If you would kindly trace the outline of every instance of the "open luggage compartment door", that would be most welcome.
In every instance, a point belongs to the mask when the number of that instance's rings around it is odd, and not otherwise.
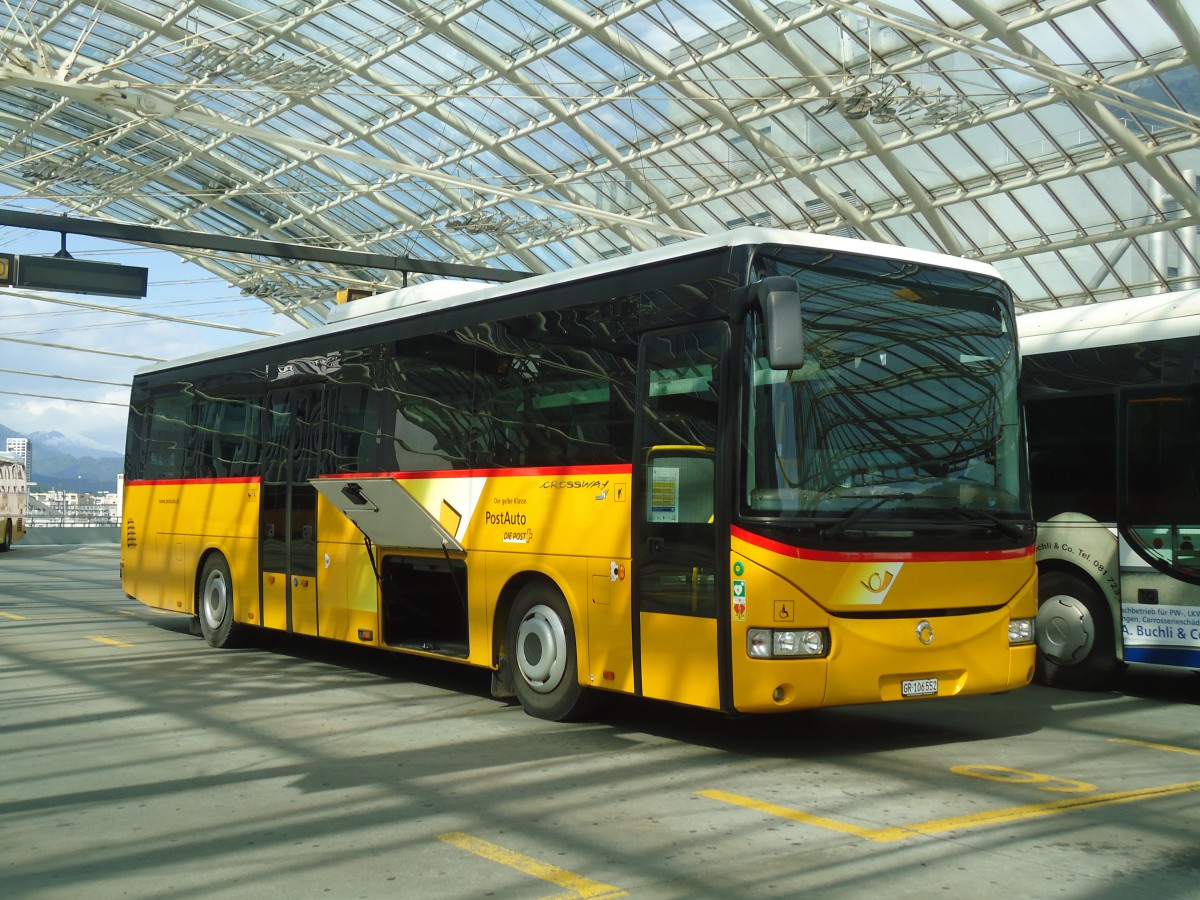
[[[309,480],[315,489],[354,523],[376,547],[391,550],[405,549],[466,552],[451,532],[406,489],[394,479],[385,477],[354,478],[323,478]]]

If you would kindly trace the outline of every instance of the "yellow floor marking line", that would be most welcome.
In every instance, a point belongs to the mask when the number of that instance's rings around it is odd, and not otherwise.
[[[871,830],[851,824],[817,816],[793,809],[718,790],[703,790],[696,793],[708,798],[749,808],[771,815],[806,824],[814,825],[825,829],[867,838]]]
[[[1140,747],[1159,750],[1200,756],[1200,750],[1148,742],[1133,739],[1117,738],[1109,738],[1109,742],[1120,743]]]
[[[1115,792],[987,811],[920,823],[881,829],[869,829],[738,796],[718,791],[700,791],[701,795],[750,808],[807,824],[812,824],[842,833],[851,834],[876,842],[890,842],[921,835],[930,835],[983,826],[1051,816],[1075,810],[1189,793],[1200,792],[1200,781]]]
[[[958,765],[950,767],[950,771],[959,775],[1010,784],[1023,784],[1036,785],[1039,790],[1061,793],[1091,793],[1097,789],[1095,785],[1086,782],[1008,767],[992,765]]]
[[[557,896],[554,900],[566,900],[570,898],[589,898],[595,900],[628,896],[627,892],[616,887],[595,882],[568,871],[461,832],[452,832],[437,836],[440,840],[483,858],[517,870],[566,889],[572,893]]]
[[[865,836],[880,843],[898,840],[921,834],[927,835],[980,826],[1051,816],[1075,810],[1196,792],[1200,792],[1200,781],[1107,793],[989,811],[962,816],[874,831]]]
[[[117,647],[132,647],[136,645],[115,638],[103,636],[88,636],[86,639]]]
[[[25,620],[29,617],[13,613],[5,612],[0,612],[0,617],[7,618],[13,620]]]

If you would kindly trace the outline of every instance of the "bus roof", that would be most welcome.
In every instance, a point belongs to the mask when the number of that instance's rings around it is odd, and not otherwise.
[[[1139,341],[1152,341],[1200,334],[1200,290],[1190,290],[1023,314],[1016,317],[1022,355],[1119,345]]]
[[[1001,279],[1001,274],[990,264],[942,254],[883,243],[791,230],[743,226],[720,234],[696,238],[571,269],[552,272],[502,284],[485,284],[459,281],[425,283],[352,301],[330,312],[325,325],[184,358],[155,363],[138,369],[137,374],[161,371],[272,346],[305,340],[317,333],[328,333],[365,327],[375,323],[424,314],[454,307],[596,278],[606,274],[739,246],[776,245],[842,252],[955,269]]]

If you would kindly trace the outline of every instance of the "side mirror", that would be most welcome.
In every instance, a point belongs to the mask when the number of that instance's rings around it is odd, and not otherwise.
[[[764,314],[766,333],[767,357],[771,368],[779,370],[795,369],[803,366],[805,360],[801,301],[798,282],[794,279],[784,276],[773,276],[763,279],[757,286],[757,297]]]

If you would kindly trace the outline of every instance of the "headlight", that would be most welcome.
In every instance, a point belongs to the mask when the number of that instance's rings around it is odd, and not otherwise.
[[[1009,641],[1010,645],[1017,645],[1034,643],[1035,638],[1034,619],[1030,618],[1012,619],[1009,624]]]
[[[747,652],[751,658],[825,657],[829,650],[829,635],[827,629],[762,629],[754,628],[747,631]]]

